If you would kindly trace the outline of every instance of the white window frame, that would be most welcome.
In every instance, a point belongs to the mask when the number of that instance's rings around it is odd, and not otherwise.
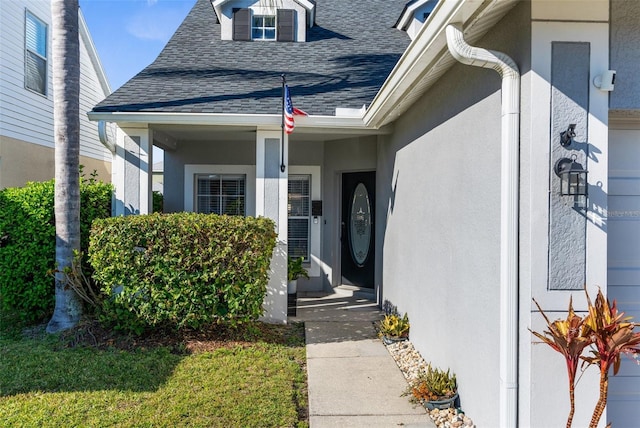
[[[25,8],[24,29],[24,68],[25,72],[24,79],[24,88],[36,94],[47,97],[48,91],[48,77],[49,73],[48,71],[49,63],[48,59],[49,45],[49,25],[32,12]],[[36,56],[44,61],[44,75],[43,77],[44,83],[42,92],[34,88],[29,87],[27,82],[28,76],[28,60],[30,55]],[[45,34],[44,49],[44,56],[40,53],[29,48],[27,40],[27,29],[29,20],[33,22],[37,25],[41,25],[44,29]]]
[[[189,212],[196,212],[196,189],[195,184],[197,175],[215,174],[224,175],[245,175],[245,216],[255,216],[256,188],[256,171],[254,165],[204,165],[186,164],[184,172],[184,211]]]
[[[246,175],[242,174],[194,174],[194,188],[196,193],[194,198],[195,204],[194,210],[197,212],[201,212],[205,211],[200,206],[200,197],[214,198],[218,199],[220,211],[218,212],[209,212],[209,213],[221,215],[233,215],[246,216]],[[216,195],[204,195],[200,193],[199,184],[201,179],[212,181],[216,181],[220,183],[220,193]],[[242,212],[238,213],[230,213],[224,212],[224,205],[223,201],[225,197],[233,197],[237,200],[242,200]],[[241,179],[243,184],[241,194],[237,192],[233,195],[225,195],[223,191],[223,186],[222,181],[235,181],[237,184]]]
[[[321,240],[323,216],[314,217],[312,214],[310,217],[310,227],[309,246],[310,258],[307,269],[309,276],[314,277],[320,276],[321,270],[320,264],[323,264],[323,268],[326,272],[327,268],[321,261],[321,248],[322,250]],[[321,186],[321,167],[314,165],[290,165],[288,169],[288,174],[293,175],[311,175],[311,186],[310,191],[311,197],[311,201],[322,199]]]
[[[259,41],[277,41],[277,15],[257,13],[252,13],[251,20],[251,36],[252,40]],[[273,18],[274,27],[265,26],[265,18]],[[254,21],[257,17],[262,19],[262,26],[256,26]],[[268,30],[273,30],[273,38],[266,38],[265,35]],[[254,37],[254,30],[260,30],[263,37]]]
[[[311,257],[311,230],[312,218],[311,214],[312,188],[312,178],[310,174],[289,174],[288,182],[291,182],[294,176],[297,180],[295,181],[302,181],[306,179],[308,182],[309,187],[308,191],[309,191],[308,195],[302,195],[309,198],[308,205],[307,215],[291,215],[288,208],[288,220],[307,220],[307,232],[306,230],[307,248],[306,254],[303,261],[308,263]],[[288,227],[289,236],[288,237],[288,243],[291,244],[291,228]],[[291,194],[288,191],[288,200]]]

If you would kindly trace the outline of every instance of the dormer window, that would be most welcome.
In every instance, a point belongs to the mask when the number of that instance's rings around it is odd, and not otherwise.
[[[278,9],[274,15],[259,13],[251,9],[238,9],[233,11],[233,40],[248,41],[254,40],[271,41],[295,41],[295,11],[287,9]]]
[[[395,25],[395,27],[401,30],[406,31],[412,40],[415,38],[423,25],[427,20],[437,5],[439,0],[412,0],[406,4],[398,20]]]
[[[315,17],[315,2],[308,0],[279,0],[275,2],[271,0],[211,0],[215,12],[221,27],[221,40],[254,41],[305,42],[307,29],[313,26]]]
[[[252,40],[276,40],[276,16],[254,15],[252,21]]]

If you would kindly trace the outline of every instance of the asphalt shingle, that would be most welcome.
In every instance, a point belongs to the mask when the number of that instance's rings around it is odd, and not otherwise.
[[[281,107],[281,73],[286,75],[294,105],[312,114],[333,115],[336,107],[357,108],[370,104],[379,89],[410,42],[407,34],[392,27],[406,4],[406,0],[317,0],[316,26],[308,29],[307,42],[255,42],[223,41],[213,8],[209,0],[197,0],[196,4],[155,61],[94,108],[98,112],[185,112],[279,114]]]

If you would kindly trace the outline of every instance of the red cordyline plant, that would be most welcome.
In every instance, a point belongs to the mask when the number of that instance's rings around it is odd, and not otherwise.
[[[609,368],[613,365],[613,375],[617,374],[619,369],[622,355],[636,356],[640,354],[640,332],[634,334],[633,329],[639,324],[630,321],[632,317],[625,317],[623,312],[618,312],[615,300],[611,305],[599,289],[594,306],[585,288],[588,305],[588,314],[584,317],[575,314],[570,299],[568,314],[565,320],[561,319],[551,322],[534,299],[536,305],[545,319],[548,329],[541,333],[531,331],[538,338],[565,357],[569,379],[569,389],[571,409],[567,422],[567,428],[571,426],[575,408],[574,398],[575,378],[579,359],[590,365],[598,365],[600,369],[600,394],[590,423],[589,428],[596,428],[603,413],[607,402]],[[591,345],[591,356],[586,357],[581,355],[584,349]]]
[[[609,367],[613,366],[613,374],[616,375],[619,371],[622,354],[633,356],[640,354],[640,333],[633,333],[634,327],[639,325],[630,321],[632,317],[625,317],[623,312],[618,312],[615,299],[611,305],[599,289],[594,306],[587,293],[587,297],[589,313],[585,319],[585,333],[592,337],[594,348],[591,357],[582,357],[589,365],[596,364],[600,367],[600,394],[590,424],[590,428],[596,428],[607,403]]]
[[[586,333],[585,318],[576,315],[572,306],[572,299],[570,299],[567,318],[563,320],[561,319],[551,322],[535,299],[533,300],[546,322],[548,329],[541,333],[535,332],[530,330],[533,334],[556,351],[560,353],[564,356],[567,368],[569,384],[570,412],[568,416],[566,427],[571,428],[573,418],[575,411],[575,394],[576,374],[581,355],[585,347],[589,346],[592,342],[591,336]]]

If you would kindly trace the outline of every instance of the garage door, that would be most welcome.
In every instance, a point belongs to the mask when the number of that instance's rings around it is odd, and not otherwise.
[[[634,321],[640,322],[640,130],[610,130],[608,218],[608,293],[609,299],[616,299],[621,310],[634,317]],[[640,367],[634,361],[624,357],[620,371],[617,376],[610,377],[608,408],[608,421],[612,422],[614,427],[632,427],[640,424]]]

